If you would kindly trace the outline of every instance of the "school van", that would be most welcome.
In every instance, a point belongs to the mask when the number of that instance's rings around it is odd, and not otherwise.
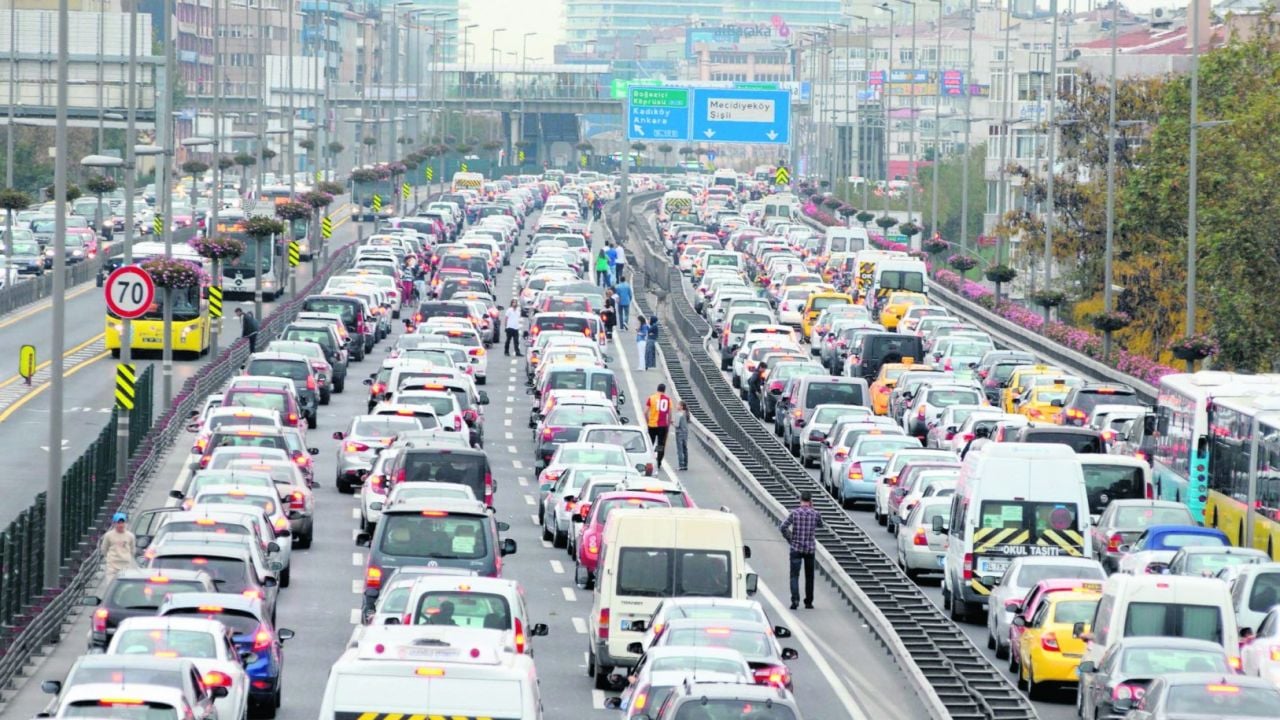
[[[478,192],[482,190],[485,182],[484,174],[476,172],[454,172],[451,185],[453,193],[465,189],[473,190]]]
[[[652,508],[641,510],[617,510],[611,513],[604,529],[589,625],[588,674],[594,677],[597,690],[611,687],[608,678],[614,667],[632,667],[640,658],[627,650],[630,644],[643,639],[643,631],[662,599],[688,596],[744,599],[755,593],[758,577],[745,566],[751,550],[744,545],[739,518],[728,511],[686,508]]]
[[[878,260],[874,270],[873,281],[874,295],[878,298],[884,298],[894,291],[903,291],[925,294],[929,292],[927,271],[923,260],[902,254],[895,254]]]
[[[949,533],[944,561],[943,600],[953,619],[964,619],[984,610],[992,589],[1015,558],[1027,556],[1091,557],[1091,542],[1087,530],[1090,516],[1084,476],[1074,452],[1066,445],[1026,443],[992,443],[980,453],[969,453],[961,467],[948,521],[936,518],[933,529]]]
[[[1072,633],[1087,641],[1082,661],[1091,662],[1096,667],[1108,649],[1126,637],[1172,637],[1209,641],[1223,647],[1233,667],[1240,668],[1240,657],[1237,621],[1231,600],[1229,584],[1217,578],[1170,575],[1135,575],[1116,573],[1107,578],[1089,633],[1078,623]]]
[[[392,625],[367,627],[356,647],[348,648],[331,668],[318,716],[319,720],[353,720],[396,717],[499,718],[506,720],[541,720],[543,716],[538,680],[533,659],[510,646],[510,632],[439,625]]]

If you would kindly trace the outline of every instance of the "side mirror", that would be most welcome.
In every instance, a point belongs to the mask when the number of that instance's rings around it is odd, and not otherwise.
[[[1085,633],[1085,623],[1082,621],[1073,624],[1072,629],[1072,637],[1080,640]]]
[[[756,573],[747,573],[745,577],[745,588],[748,595],[754,595],[758,590],[759,578]]]
[[[774,631],[775,637],[784,639],[793,636],[789,628],[779,625],[774,627]]]
[[[549,635],[549,626],[545,623],[534,623],[531,627],[529,635],[532,637],[545,636]]]
[[[631,420],[626,416],[620,416],[618,421],[622,424],[627,425],[625,424],[630,424]]]
[[[799,652],[792,648],[783,648],[781,654],[782,660],[787,661],[796,660],[799,656]]]
[[[517,542],[513,539],[508,538],[502,540],[500,548],[500,555],[505,556],[516,554],[517,550]]]
[[[81,598],[80,604],[84,606],[94,607],[101,604],[101,600],[98,596],[86,595]]]
[[[46,680],[41,683],[41,689],[43,693],[56,695],[61,692],[62,682],[57,680]]]
[[[194,409],[189,412],[189,417],[194,418],[199,416],[201,411],[198,409]]]
[[[750,546],[744,545],[743,548],[743,553],[744,559],[751,559],[751,551]]]
[[[171,490],[168,494],[169,498],[180,500],[185,499],[185,494],[183,491],[174,489],[176,490]]]
[[[627,652],[629,653],[638,655],[643,654],[643,643],[636,641],[628,644],[626,648]]]
[[[216,687],[211,688],[211,694],[215,699],[219,699],[224,698],[228,696],[229,692],[228,688],[219,686],[214,686]]]
[[[277,637],[282,643],[289,640],[293,639],[296,635],[293,630],[285,628],[277,629]]]
[[[1023,600],[1010,600],[1005,604],[1005,608],[1015,613],[1020,612],[1023,606]]]
[[[1118,698],[1112,701],[1112,707],[1117,710],[1122,712],[1126,712],[1133,708],[1133,702],[1132,698]]]
[[[605,699],[603,705],[605,709],[618,710],[622,709],[622,700],[620,696],[615,696],[613,697],[609,697]]]
[[[308,453],[313,456],[318,455],[319,453],[319,448],[313,447],[309,447],[308,449]]]
[[[371,535],[367,532],[357,533],[355,540],[355,545],[362,547],[369,547],[371,543]]]
[[[1093,661],[1082,661],[1078,667],[1078,671],[1080,674],[1091,673],[1095,672],[1096,666]]]
[[[197,422],[193,422],[186,425],[186,430],[189,432],[196,432],[200,430],[201,424]]]
[[[942,533],[947,531],[947,528],[942,517],[936,516],[932,518],[932,531],[936,533]]]
[[[367,378],[362,381],[362,385],[368,386],[372,386],[373,384],[373,379],[371,378]]]
[[[343,440],[345,437],[345,433],[342,431],[335,431],[332,435],[333,440]]]
[[[1027,623],[1025,618],[1021,615],[1017,615],[1012,619],[1011,624],[1016,627],[1026,627]]]
[[[478,401],[480,405],[489,405],[490,401],[489,395],[484,391],[480,391],[479,394],[479,401]]]
[[[508,522],[502,521],[496,521],[496,526],[499,531],[503,532],[510,531],[510,526]]]
[[[272,541],[267,543],[266,550],[269,553],[278,553],[281,549],[277,542]]]

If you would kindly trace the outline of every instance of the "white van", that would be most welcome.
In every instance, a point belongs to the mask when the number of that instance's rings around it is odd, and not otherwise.
[[[368,626],[357,645],[343,653],[330,670],[318,720],[356,720],[362,717],[486,717],[516,720],[540,720],[543,716],[538,680],[532,657],[515,651],[509,644],[509,632],[436,625],[391,626]]]
[[[820,256],[827,257],[834,253],[854,253],[867,249],[870,245],[868,232],[864,228],[856,227],[828,227],[825,232],[825,237],[820,252]]]
[[[1134,575],[1115,573],[1106,580],[1089,632],[1077,625],[1074,633],[1087,641],[1082,661],[1092,661],[1096,667],[1106,651],[1125,637],[1144,636],[1185,638],[1209,641],[1223,646],[1233,667],[1240,668],[1238,628],[1228,584],[1216,578],[1166,575]]]
[[[744,545],[739,518],[725,510],[678,508],[652,508],[643,510],[618,510],[611,513],[605,525],[589,626],[588,674],[595,678],[596,689],[610,688],[608,677],[614,667],[634,667],[640,656],[627,651],[628,645],[643,639],[643,631],[630,629],[632,621],[648,622],[663,598],[691,596],[743,599],[755,593],[758,577],[745,566],[751,550]]]
[[[953,619],[963,619],[984,610],[991,590],[1014,558],[1026,556],[1052,556],[1091,557],[1091,543],[1088,529],[1089,509],[1083,473],[1074,452],[1065,445],[1033,443],[991,443],[980,453],[969,453],[961,467],[948,522],[935,521],[935,530],[946,530],[949,536],[944,567],[943,600]]]
[[[483,173],[475,172],[460,172],[454,172],[451,184],[452,192],[457,192],[462,189],[467,189],[479,192],[483,187],[485,181]]]
[[[880,260],[874,269],[873,282],[874,293],[876,297],[885,297],[891,292],[900,290],[927,294],[929,290],[927,270],[923,260],[905,255],[894,253],[896,255]]]
[[[799,215],[799,205],[797,200],[792,196],[779,194],[765,200],[764,206],[763,217],[767,220],[771,218],[783,218],[787,220],[796,220]]]

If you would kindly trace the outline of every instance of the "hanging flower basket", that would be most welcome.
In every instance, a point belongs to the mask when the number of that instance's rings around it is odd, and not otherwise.
[[[847,203],[843,203],[836,208],[837,214],[846,219],[854,215],[858,212],[857,208]]]
[[[311,208],[301,202],[289,201],[277,205],[275,209],[277,217],[287,220],[301,220],[309,218],[312,214]]]
[[[1066,300],[1066,294],[1057,290],[1038,290],[1030,294],[1030,300],[1036,305],[1043,308],[1049,308],[1061,306]]]
[[[1129,314],[1119,311],[1111,311],[1096,314],[1090,317],[1090,322],[1094,328],[1101,332],[1114,332],[1122,329],[1131,324],[1132,319]]]
[[[329,195],[332,201],[332,196],[341,195],[346,189],[339,183],[331,181],[322,181],[315,184],[314,189],[317,192]]]
[[[223,260],[240,257],[247,250],[244,242],[238,239],[225,236],[203,237],[198,235],[188,243],[200,256],[214,260]]]
[[[1215,339],[1207,335],[1198,334],[1177,339],[1170,344],[1169,349],[1176,358],[1187,362],[1198,361],[1216,355],[1220,349]]]
[[[403,174],[407,169],[404,163],[398,162],[392,162],[383,166],[386,172],[391,176],[397,176]]]
[[[963,274],[977,266],[977,260],[971,257],[964,255],[955,254],[948,257],[947,262],[949,266]]]
[[[886,215],[875,218],[875,224],[883,230],[887,231],[890,228],[899,223],[897,220],[889,216]]]
[[[929,254],[934,255],[944,252],[950,248],[951,244],[940,237],[935,236],[927,239],[922,242],[922,249]]]
[[[828,196],[822,200],[822,205],[833,210],[841,205],[842,201],[838,198],[834,196]]]
[[[370,168],[359,168],[352,171],[350,175],[351,181],[357,183],[366,183],[378,180],[378,173],[374,170]]]
[[[93,175],[86,182],[86,189],[92,194],[97,195],[101,195],[109,193],[117,189],[117,183],[114,178],[104,175]]]
[[[874,213],[867,211],[862,211],[857,213],[856,220],[865,225],[875,219]]]
[[[142,262],[140,266],[149,274],[157,287],[169,289],[183,289],[201,286],[205,279],[205,275],[202,270],[194,264],[183,260],[168,259],[161,257]]]
[[[320,190],[313,190],[300,196],[301,202],[309,207],[318,209],[330,205],[334,200],[333,194]]]
[[[1017,275],[1017,271],[1006,265],[997,265],[989,268],[985,271],[984,275],[986,279],[994,283],[1001,284],[1011,282]]]
[[[898,226],[898,231],[909,238],[913,237],[921,232],[922,228],[914,222],[909,221]]]
[[[259,238],[282,234],[285,230],[285,225],[282,221],[263,215],[254,215],[245,222],[245,231],[248,235]]]

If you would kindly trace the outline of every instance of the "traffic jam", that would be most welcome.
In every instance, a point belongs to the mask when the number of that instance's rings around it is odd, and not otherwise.
[[[660,248],[688,278],[687,295],[712,328],[707,347],[744,403],[896,564],[967,632],[1031,699],[1068,707],[1039,706],[1043,717],[1058,716],[1074,702],[1076,716],[1087,720],[1190,717],[1241,718],[1280,717],[1280,570],[1264,527],[1249,544],[1230,513],[1243,518],[1243,478],[1248,475],[1249,439],[1236,437],[1235,492],[1215,487],[1231,476],[1230,455],[1218,463],[1215,451],[1229,439],[1227,418],[1251,411],[1216,405],[1212,398],[1264,394],[1275,382],[1210,373],[1166,377],[1157,406],[1147,406],[1127,384],[1091,381],[1018,350],[998,347],[991,335],[931,299],[926,261],[903,251],[879,249],[862,227],[816,228],[801,220],[802,200],[786,193],[761,193],[759,179],[772,177],[768,168],[751,178],[730,171],[669,181],[654,213]],[[1199,407],[1185,425],[1177,418],[1189,407]],[[1220,440],[1210,452],[1204,444],[1215,433]],[[1197,474],[1209,489],[1195,492]]]

